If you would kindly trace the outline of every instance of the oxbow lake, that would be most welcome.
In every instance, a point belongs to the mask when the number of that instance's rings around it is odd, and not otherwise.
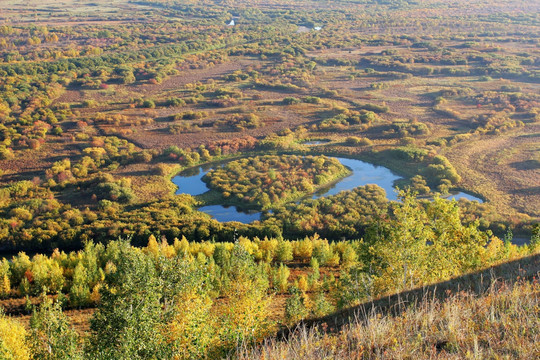
[[[376,184],[385,190],[389,200],[393,201],[397,201],[397,193],[394,187],[395,181],[402,178],[395,174],[390,170],[384,167],[371,164],[360,160],[337,157],[340,162],[351,170],[352,174],[312,194],[311,198],[316,199],[321,197],[334,195],[342,191],[352,190],[357,187],[369,184]],[[187,169],[171,179],[178,187],[176,194],[186,193],[194,196],[202,194],[209,190],[202,178],[205,175],[211,170],[217,167],[223,166],[223,163],[216,163]],[[247,211],[239,209],[233,206],[216,205],[202,206],[201,208],[197,209],[210,215],[220,222],[236,221],[244,223],[250,223],[256,220],[260,220],[262,212],[256,211]],[[482,200],[467,193],[459,192],[449,196],[457,200],[461,198],[482,202]]]

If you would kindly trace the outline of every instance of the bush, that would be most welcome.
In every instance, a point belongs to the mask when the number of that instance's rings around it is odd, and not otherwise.
[[[134,195],[132,190],[130,187],[128,182],[122,180],[118,181],[108,181],[102,182],[98,184],[93,189],[96,195],[101,199],[105,199],[118,202],[119,203],[129,203],[134,199]]]
[[[424,160],[425,156],[428,156],[428,151],[424,149],[419,148],[412,146],[408,146],[404,147],[401,147],[391,150],[396,158],[412,162],[420,162]]]
[[[389,107],[385,105],[367,104],[357,104],[358,108],[361,109],[374,112],[377,113],[386,113],[389,111]]]
[[[347,145],[356,146],[366,146],[371,145],[373,144],[371,140],[367,138],[363,137],[358,137],[350,136],[352,137],[347,137],[345,142]]]
[[[321,103],[321,99],[318,97],[313,96],[310,96],[303,98],[303,102],[308,103],[315,104],[319,104]]]
[[[150,108],[152,109],[156,107],[155,102],[152,100],[148,100],[148,99],[143,101],[141,106],[144,108]]]
[[[285,97],[282,101],[283,104],[287,105],[291,105],[300,103],[300,100],[294,97]]]
[[[60,126],[56,126],[53,130],[53,134],[59,136],[63,134],[63,130]]]
[[[12,150],[9,148],[4,147],[6,146],[0,146],[0,158],[1,160],[5,160],[12,159],[14,156]]]
[[[95,100],[89,99],[88,100],[84,100],[82,103],[82,107],[87,108],[92,108],[97,106],[98,104]]]
[[[171,99],[167,99],[167,100],[165,103],[166,106],[173,107],[185,106],[186,104],[186,103],[183,99],[179,98],[169,98]]]

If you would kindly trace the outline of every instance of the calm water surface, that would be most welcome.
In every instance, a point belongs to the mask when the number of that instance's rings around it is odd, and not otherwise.
[[[384,167],[373,165],[363,161],[355,159],[341,158],[336,158],[345,166],[352,170],[352,174],[327,187],[320,190],[312,195],[312,199],[316,199],[321,197],[334,195],[342,191],[352,190],[357,187],[369,184],[376,184],[385,190],[389,200],[397,201],[397,194],[393,186],[395,181],[402,178]],[[187,193],[194,196],[202,194],[209,190],[205,183],[202,181],[202,177],[212,169],[216,167],[223,166],[223,164],[207,164],[209,165],[192,168],[182,172],[171,180],[178,186],[177,194]],[[250,223],[256,220],[260,220],[261,212],[241,210],[233,206],[215,205],[210,205],[197,209],[210,215],[220,222],[236,221],[244,223]],[[460,192],[449,197],[457,200],[461,198],[482,202],[482,200],[466,193]]]
[[[311,141],[306,141],[301,144],[305,145],[318,145],[325,144],[330,142],[330,140],[309,140]]]

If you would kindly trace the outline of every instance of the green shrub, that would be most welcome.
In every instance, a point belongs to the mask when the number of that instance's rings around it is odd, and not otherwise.
[[[287,105],[291,105],[300,103],[300,100],[296,98],[292,97],[285,97],[282,101],[283,104]]]

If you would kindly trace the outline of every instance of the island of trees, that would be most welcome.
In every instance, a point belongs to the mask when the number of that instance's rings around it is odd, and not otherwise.
[[[304,197],[350,173],[337,159],[324,156],[270,155],[265,155],[232,161],[209,172],[203,179],[211,189],[218,191],[226,203],[247,205],[264,210]]]

